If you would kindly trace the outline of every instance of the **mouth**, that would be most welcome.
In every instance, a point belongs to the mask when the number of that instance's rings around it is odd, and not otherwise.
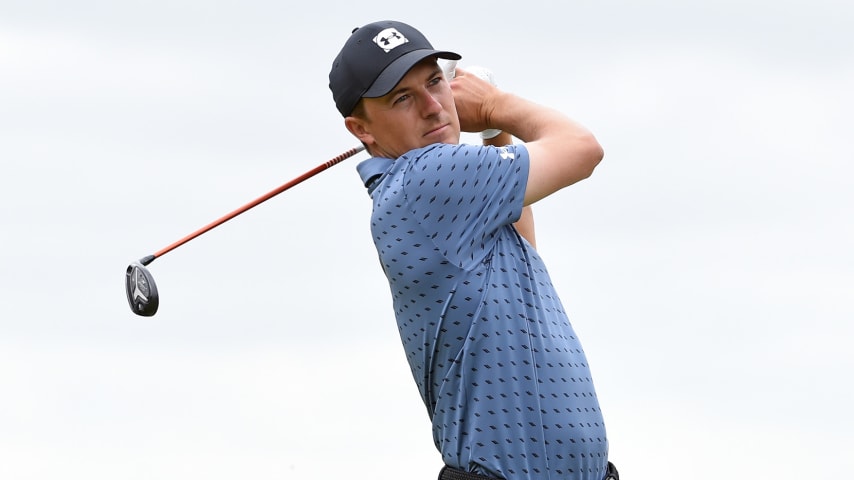
[[[427,132],[424,136],[424,137],[428,137],[441,134],[451,125],[448,124],[444,124],[431,130]]]

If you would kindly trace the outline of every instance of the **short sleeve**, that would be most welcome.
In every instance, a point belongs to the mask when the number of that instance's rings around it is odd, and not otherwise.
[[[527,149],[522,145],[498,147],[463,145],[439,145],[410,153],[416,156],[409,162],[404,181],[405,197],[413,215],[443,255],[461,267],[480,260],[491,248],[497,234],[502,228],[508,228],[521,217],[528,174],[529,162]]]

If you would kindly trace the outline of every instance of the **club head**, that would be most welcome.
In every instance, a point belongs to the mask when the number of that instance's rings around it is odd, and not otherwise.
[[[126,289],[127,297],[131,310],[136,314],[142,316],[153,316],[157,311],[159,303],[159,298],[156,285],[149,271],[139,262],[133,262],[127,267],[126,274]]]

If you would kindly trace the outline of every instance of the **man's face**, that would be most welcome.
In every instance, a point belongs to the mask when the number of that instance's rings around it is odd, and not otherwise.
[[[450,85],[434,58],[428,58],[414,66],[394,88],[389,94],[378,98],[364,98],[362,101],[366,118],[347,117],[347,127],[362,141],[367,144],[372,155],[394,159],[411,150],[436,143],[457,144],[460,138],[460,126]]]

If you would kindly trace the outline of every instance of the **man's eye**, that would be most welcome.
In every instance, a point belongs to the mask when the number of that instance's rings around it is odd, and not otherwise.
[[[396,104],[398,104],[404,101],[409,98],[409,95],[401,95],[395,99],[393,103]]]

